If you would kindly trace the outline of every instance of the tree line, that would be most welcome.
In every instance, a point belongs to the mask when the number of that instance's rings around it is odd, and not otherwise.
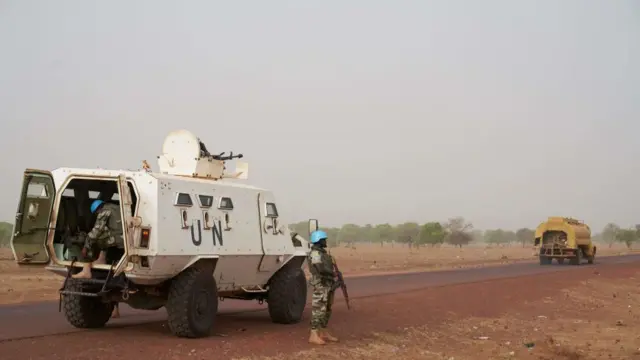
[[[407,222],[395,225],[387,224],[367,225],[347,224],[340,227],[327,227],[323,228],[329,236],[329,242],[332,246],[343,244],[348,246],[357,243],[375,243],[381,246],[398,243],[417,248],[422,247],[436,247],[446,244],[459,247],[475,242],[498,246],[506,246],[517,244],[523,247],[533,246],[535,233],[535,229],[521,228],[516,230],[494,229],[483,230],[475,229],[472,223],[461,217],[455,217],[443,222],[428,222],[421,224],[414,222]],[[635,243],[640,241],[640,223],[631,228],[623,228],[613,223],[608,223],[601,232],[592,233],[593,242],[603,243],[611,247],[616,243],[622,243],[631,249]],[[289,225],[290,230],[306,236],[308,229],[308,222],[300,222]]]
[[[500,246],[519,244],[524,247],[533,246],[534,230],[527,228],[522,228],[515,231],[500,229],[479,230],[474,228],[472,223],[461,217],[456,217],[443,222],[428,222],[421,224],[414,222],[406,222],[398,225],[384,224],[373,225],[369,224],[362,226],[355,224],[346,224],[340,227],[334,227],[322,228],[329,234],[329,241],[331,245],[361,243],[392,244],[399,243],[414,247],[436,247],[445,244],[461,247],[473,242],[478,242]],[[594,241],[605,244],[610,247],[617,243],[625,244],[628,248],[632,248],[634,244],[640,241],[640,223],[630,228],[622,228],[614,223],[609,223],[598,233],[592,235]],[[13,225],[7,222],[0,222],[0,247],[9,247]],[[306,237],[308,226],[308,222],[300,222],[289,225],[290,230]]]
[[[398,243],[418,248],[426,246],[431,247],[436,247],[446,244],[458,247],[462,247],[473,242],[483,242],[496,245],[503,245],[518,243],[524,247],[533,244],[534,231],[525,227],[516,231],[496,229],[482,231],[474,228],[473,224],[462,217],[453,217],[442,223],[434,221],[421,224],[414,222],[406,222],[395,226],[387,223],[374,225],[369,224],[362,226],[355,224],[346,224],[341,227],[333,227],[323,228],[328,234],[330,244],[376,243],[381,245]],[[303,235],[308,233],[308,222],[301,222],[290,225],[290,230]]]

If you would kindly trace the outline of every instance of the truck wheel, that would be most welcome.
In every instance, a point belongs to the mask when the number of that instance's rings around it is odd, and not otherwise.
[[[597,248],[594,246],[592,250],[592,254],[589,256],[587,258],[589,264],[594,264]]]
[[[62,301],[62,305],[65,317],[70,324],[77,328],[101,328],[110,320],[114,306],[112,302],[103,302],[100,298],[77,295],[70,295],[64,294]],[[70,279],[65,286],[65,290],[83,292],[83,284]]]
[[[268,310],[271,318],[274,323],[287,324],[298,323],[301,319],[306,304],[307,296],[307,281],[302,269],[295,267],[286,267],[277,272],[270,281],[269,286],[269,290],[267,296]]]
[[[579,249],[576,249],[576,254],[571,260],[571,264],[574,265],[581,265],[582,261],[583,253],[581,248],[577,248]]]
[[[165,306],[168,314],[168,324],[171,331],[175,336],[181,337],[194,338],[208,336],[214,324],[218,306],[217,287],[215,280],[212,273],[198,268],[192,268],[186,270],[173,279],[170,285],[167,302]]]
[[[539,258],[540,265],[550,265],[553,259],[545,256],[540,255]]]

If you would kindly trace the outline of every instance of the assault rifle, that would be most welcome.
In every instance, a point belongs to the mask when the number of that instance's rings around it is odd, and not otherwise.
[[[342,290],[343,296],[345,300],[348,309],[350,309],[350,305],[349,298],[346,285],[344,281],[343,275],[339,269],[335,261],[332,257],[332,261],[335,275],[337,279],[333,286],[333,291],[335,291],[339,286]]]

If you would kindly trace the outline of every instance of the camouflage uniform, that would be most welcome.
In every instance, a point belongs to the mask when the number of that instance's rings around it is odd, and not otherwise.
[[[86,236],[84,247],[87,251],[87,256],[91,258],[95,257],[101,250],[105,250],[110,247],[124,248],[123,228],[120,210],[118,205],[108,203],[104,203],[100,209],[96,213],[96,221],[91,231]]]
[[[335,289],[333,289],[335,282],[333,267],[333,260],[330,254],[328,254],[325,248],[313,245],[308,258],[309,267],[311,275],[311,279],[310,283],[313,287],[312,300],[311,330],[317,330],[326,328],[331,315],[331,310],[334,298]]]

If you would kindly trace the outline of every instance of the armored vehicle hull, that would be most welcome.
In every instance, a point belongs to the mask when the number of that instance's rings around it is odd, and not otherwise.
[[[294,323],[300,321],[307,297],[307,282],[302,267],[309,251],[309,243],[299,235],[290,233],[273,194],[267,190],[227,180],[221,173],[211,175],[213,170],[225,169],[215,157],[207,154],[168,154],[165,150],[164,163],[160,160],[161,172],[68,168],[61,168],[51,171],[26,169],[11,244],[15,259],[20,266],[41,266],[64,277],[61,293],[61,307],[70,323],[79,328],[102,327],[107,322],[116,303],[123,302],[137,309],[155,310],[163,307],[167,309],[169,326],[175,335],[183,337],[200,337],[209,334],[213,326],[219,299],[227,298],[266,301],[273,321],[279,323]],[[97,199],[116,204],[120,210],[124,245],[107,249],[105,264],[93,263],[90,278],[73,278],[83,267],[81,252],[83,241],[95,222],[89,206]],[[190,133],[182,131],[169,137],[165,143],[193,146],[194,138]],[[180,167],[180,156],[196,162]],[[317,228],[317,223],[310,222],[310,227]]]

